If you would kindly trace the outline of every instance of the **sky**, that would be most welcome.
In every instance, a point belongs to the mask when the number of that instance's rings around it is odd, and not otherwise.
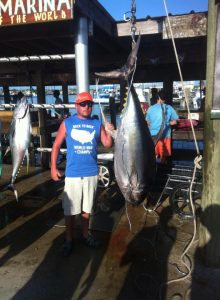
[[[168,11],[170,13],[173,15],[180,14],[188,13],[193,10],[196,12],[208,11],[208,0],[166,0]],[[163,0],[136,0],[136,18],[141,19],[139,18],[144,18],[147,16],[155,17],[158,16],[166,16]],[[116,20],[123,20],[125,13],[131,10],[131,0],[98,0],[112,16]],[[131,15],[127,14],[127,18]]]

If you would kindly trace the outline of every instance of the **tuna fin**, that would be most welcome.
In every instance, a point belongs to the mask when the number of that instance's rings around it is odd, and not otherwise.
[[[3,157],[3,158],[11,151],[10,146],[8,146]]]
[[[27,161],[27,175],[29,172],[29,153],[27,148],[25,154]]]

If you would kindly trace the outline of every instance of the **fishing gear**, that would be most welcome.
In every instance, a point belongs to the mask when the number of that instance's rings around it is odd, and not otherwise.
[[[124,14],[124,21],[132,23],[131,24],[131,28],[130,28],[132,40],[132,44],[135,44],[135,36],[137,28],[136,27],[136,4],[135,0],[132,0],[131,3],[131,10],[125,13]],[[132,14],[131,15],[130,17],[125,16],[128,14]]]

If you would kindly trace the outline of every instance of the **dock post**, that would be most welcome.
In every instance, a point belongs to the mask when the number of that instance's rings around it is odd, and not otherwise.
[[[206,90],[205,111],[204,113],[205,117],[204,122],[205,126],[204,135],[205,148],[204,149],[204,166],[203,187],[202,202],[201,223],[199,227],[199,253],[206,266],[218,268],[220,267],[220,236],[219,232],[220,224],[220,190],[219,186],[220,180],[220,130],[219,131],[220,123],[220,117],[212,120],[211,111],[213,104],[213,91],[216,84],[219,86],[219,82],[216,82],[214,74],[215,70],[219,70],[220,66],[219,52],[216,51],[217,47],[220,49],[220,0],[209,0],[208,26],[207,57],[207,72],[206,76],[207,82]]]
[[[163,88],[167,96],[167,100],[169,100],[165,103],[172,105],[173,103],[173,80],[169,78],[165,80],[164,80],[163,84]]]
[[[68,84],[66,83],[62,83],[63,100],[63,102],[64,104],[68,104],[69,102],[68,88]],[[69,115],[69,110],[70,109],[66,108],[64,110],[64,115]]]
[[[111,122],[114,126],[115,130],[116,128],[116,109],[115,98],[113,93],[111,93],[109,99],[110,116]]]
[[[5,103],[10,103],[11,99],[9,91],[9,86],[4,85],[3,87],[4,99]]]
[[[48,147],[49,145],[49,137],[46,132],[46,119],[47,113],[45,109],[39,109],[38,111],[38,115],[40,134],[40,147],[43,148]],[[45,90],[43,78],[43,75],[41,71],[39,71],[37,75],[37,95],[38,103],[45,103]],[[47,151],[46,153],[42,152],[41,155],[41,166],[45,169],[49,169],[49,163],[50,155]]]

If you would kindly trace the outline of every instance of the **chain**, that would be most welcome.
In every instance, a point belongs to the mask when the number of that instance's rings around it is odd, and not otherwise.
[[[130,29],[131,31],[132,43],[135,44],[135,39],[136,27],[135,23],[136,25],[136,5],[135,0],[132,0],[131,3],[131,11],[125,13],[124,16],[124,21],[132,23],[131,24],[131,29]],[[128,13],[132,15],[129,17],[126,16]]]
[[[135,38],[136,28],[135,23],[136,25],[136,5],[135,0],[132,0],[131,3],[131,16],[130,20],[131,24],[131,30],[132,42],[135,43]]]

